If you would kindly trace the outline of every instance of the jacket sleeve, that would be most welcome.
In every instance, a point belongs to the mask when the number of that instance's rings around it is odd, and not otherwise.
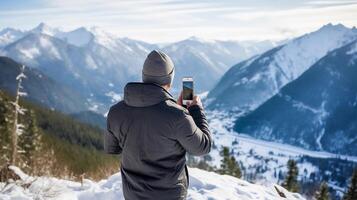
[[[122,148],[120,147],[119,142],[117,138],[113,132],[112,131],[110,125],[110,118],[108,113],[107,122],[107,131],[105,132],[104,141],[104,149],[106,153],[111,154],[119,154],[122,152]]]
[[[177,139],[186,151],[191,154],[197,156],[206,154],[210,152],[212,140],[211,134],[209,130],[207,120],[204,114],[203,109],[199,106],[196,105],[189,107],[189,114],[185,113],[184,117],[177,122]]]

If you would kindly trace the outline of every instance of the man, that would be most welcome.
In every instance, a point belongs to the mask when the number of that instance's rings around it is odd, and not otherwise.
[[[202,104],[199,97],[195,96],[191,104],[187,105],[187,109],[182,107],[182,96],[176,102],[169,93],[173,79],[174,73],[174,65],[170,58],[163,52],[154,50],[147,57],[143,65],[142,76],[143,83],[128,83],[124,89],[124,100],[111,107],[107,119],[107,131],[105,135],[105,152],[112,154],[122,154],[121,166],[121,170],[123,189],[125,199],[130,200],[142,200],[146,199],[159,200],[171,200],[185,199],[189,180],[185,157],[186,152],[195,155],[203,155],[209,153],[212,141],[206,118],[204,114]]]

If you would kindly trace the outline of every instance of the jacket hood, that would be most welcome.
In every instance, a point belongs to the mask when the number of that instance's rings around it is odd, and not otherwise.
[[[127,84],[124,89],[124,101],[127,105],[135,107],[146,107],[150,106],[155,105],[163,101],[170,100],[171,100],[175,101],[170,93],[160,86],[156,84],[150,83],[145,83],[133,82]]]

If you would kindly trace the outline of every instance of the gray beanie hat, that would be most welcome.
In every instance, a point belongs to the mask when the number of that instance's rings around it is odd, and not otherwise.
[[[148,83],[155,83],[161,85],[171,84],[174,76],[174,65],[172,61],[169,56],[162,52],[158,50],[153,50],[153,51],[149,53],[144,63],[142,73],[142,78],[143,82]]]

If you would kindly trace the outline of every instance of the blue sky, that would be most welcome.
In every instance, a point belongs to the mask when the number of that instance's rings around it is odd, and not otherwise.
[[[60,27],[65,30],[70,30],[82,26],[90,27],[96,26],[122,37],[127,37],[152,42],[166,42],[180,40],[192,36],[196,36],[206,39],[237,40],[263,40],[267,39],[276,40],[293,37],[317,29],[326,23],[342,23],[348,27],[357,26],[357,0],[218,0],[211,1],[205,0],[182,0],[178,1],[168,0],[114,0],[110,1],[102,0],[0,0],[0,28],[11,27],[22,29],[30,29],[42,22],[55,27]]]

